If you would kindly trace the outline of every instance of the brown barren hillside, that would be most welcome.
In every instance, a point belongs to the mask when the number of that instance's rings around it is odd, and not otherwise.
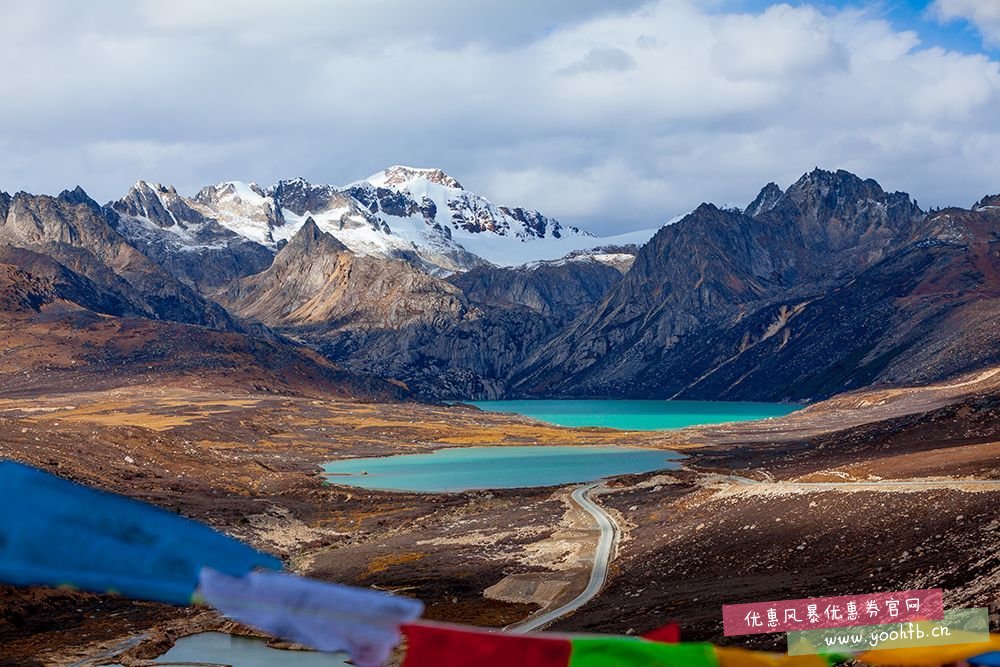
[[[325,484],[316,472],[322,462],[342,457],[421,451],[461,445],[551,445],[622,444],[677,448],[689,455],[683,470],[618,478],[596,497],[617,519],[623,530],[609,584],[599,597],[556,627],[624,633],[678,619],[689,639],[720,639],[719,606],[732,602],[934,585],[948,588],[948,605],[993,605],[996,600],[1000,434],[996,433],[1000,372],[989,370],[936,387],[855,392],[774,420],[663,433],[558,428],[461,406],[358,402],[311,390],[309,395],[262,393],[236,387],[219,372],[182,376],[194,384],[150,374],[109,376],[128,385],[101,389],[66,386],[67,370],[51,362],[36,382],[0,396],[0,456],[15,458],[82,482],[134,496],[201,520],[284,558],[291,569],[322,578],[397,591],[424,599],[431,618],[494,626],[509,624],[586,583],[596,531],[568,505],[568,488],[434,494],[375,492]],[[18,664],[67,664],[117,646],[124,664],[158,654],[177,636],[208,629],[246,632],[203,612],[58,591],[6,589],[0,612],[0,643]],[[58,394],[37,389],[47,377],[62,383]],[[141,633],[149,639],[128,649],[127,641]],[[771,646],[773,637],[753,640]]]

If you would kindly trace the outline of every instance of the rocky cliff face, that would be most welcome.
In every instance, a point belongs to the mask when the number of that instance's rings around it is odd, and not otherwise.
[[[483,310],[525,310],[541,316],[554,330],[568,323],[582,312],[597,303],[622,276],[626,269],[614,260],[602,260],[608,255],[598,255],[598,260],[591,255],[582,255],[565,261],[545,262],[519,267],[482,267],[452,276],[448,281],[458,287],[467,298]],[[633,257],[619,252],[620,257]]]
[[[479,269],[451,277],[448,282],[461,289],[461,299],[466,305],[462,317],[454,316],[437,321],[382,329],[359,328],[317,341],[321,350],[328,356],[353,369],[365,368],[381,376],[400,378],[418,395],[436,399],[471,398],[499,398],[506,394],[508,376],[525,357],[558,332],[579,313],[596,303],[621,276],[619,269],[596,260],[582,259],[577,261],[544,263],[529,267]]]

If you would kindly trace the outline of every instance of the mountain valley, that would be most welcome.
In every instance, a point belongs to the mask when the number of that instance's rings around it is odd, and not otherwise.
[[[0,454],[97,487],[120,492],[190,516],[281,557],[292,572],[420,597],[430,618],[500,628],[561,606],[588,583],[598,536],[565,487],[434,493],[372,491],[330,482],[318,467],[331,460],[475,446],[634,446],[678,451],[687,456],[681,469],[614,477],[593,493],[621,530],[608,580],[596,598],[552,626],[556,630],[638,633],[677,619],[686,639],[724,642],[717,608],[737,598],[772,599],[855,592],[858,576],[898,590],[944,581],[950,606],[997,606],[998,411],[1000,403],[1000,197],[986,197],[972,207],[922,211],[911,198],[845,172],[811,171],[785,190],[769,184],[745,210],[703,205],[638,243],[589,235],[522,208],[487,205],[440,170],[395,169],[343,189],[284,180],[271,189],[226,182],[185,198],[170,187],[140,183],[123,198],[101,207],[78,188],[58,195],[0,194]],[[207,630],[255,634],[201,607],[176,608],[72,591],[6,588],[0,610],[0,639],[6,660],[18,665],[145,663],[183,636]],[[786,417],[649,432],[560,427],[447,401],[511,397],[681,398],[809,402]],[[899,519],[922,509],[934,518],[914,525]],[[773,635],[749,643],[775,649]],[[532,261],[506,262],[522,248]]]

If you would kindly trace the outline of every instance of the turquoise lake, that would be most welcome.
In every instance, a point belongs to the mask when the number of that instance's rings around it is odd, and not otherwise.
[[[233,667],[274,667],[278,665],[285,667],[350,667],[342,656],[305,651],[290,651],[269,648],[263,640],[235,636],[212,632],[207,632],[180,638],[171,649],[154,661],[153,663],[226,665]]]
[[[430,492],[453,492],[465,490],[551,486],[591,481],[611,476],[677,468],[682,456],[672,451],[621,447],[512,446],[508,447],[467,447],[438,450],[432,453],[342,460],[323,465],[330,482],[369,489]]]
[[[753,420],[783,416],[803,407],[799,405],[770,403],[665,400],[507,400],[503,401],[476,401],[467,403],[492,412],[510,412],[557,425],[575,427],[603,427],[627,430],[648,430],[673,429],[706,424]]]

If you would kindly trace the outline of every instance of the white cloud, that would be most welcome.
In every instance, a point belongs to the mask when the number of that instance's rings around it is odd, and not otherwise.
[[[636,68],[636,61],[628,52],[623,49],[615,47],[598,47],[592,49],[580,59],[559,71],[569,75],[582,73],[607,71],[612,72],[618,72],[630,70]]]
[[[441,166],[466,185],[506,203],[536,207],[571,224],[610,230],[653,226],[702,201],[750,200],[767,180],[786,184],[811,167],[850,168],[891,188],[908,190],[926,204],[969,203],[1000,188],[1000,122],[1000,64],[986,57],[921,47],[918,37],[861,10],[827,11],[778,4],[760,13],[728,13],[686,0],[626,4],[610,14],[602,2],[561,0],[525,7],[503,1],[427,0],[421,3],[222,0],[206,3],[187,0],[58,4],[8,0],[0,30],[0,65],[5,73],[5,101],[0,107],[0,188],[56,191],[80,183],[101,200],[119,196],[137,178],[173,183],[183,190],[235,177],[264,183],[299,175],[321,182],[345,183],[395,163]]]
[[[958,19],[967,20],[973,24],[987,42],[996,45],[1000,45],[1000,0],[935,0],[932,6],[932,10],[941,20],[948,21]]]
[[[715,22],[712,50],[712,62],[715,68],[725,76],[734,80],[774,80],[807,75],[819,76],[846,70],[849,58],[845,44],[829,26],[829,20],[818,11],[809,7],[793,8],[788,5],[775,5],[759,15],[744,15],[726,16]]]

